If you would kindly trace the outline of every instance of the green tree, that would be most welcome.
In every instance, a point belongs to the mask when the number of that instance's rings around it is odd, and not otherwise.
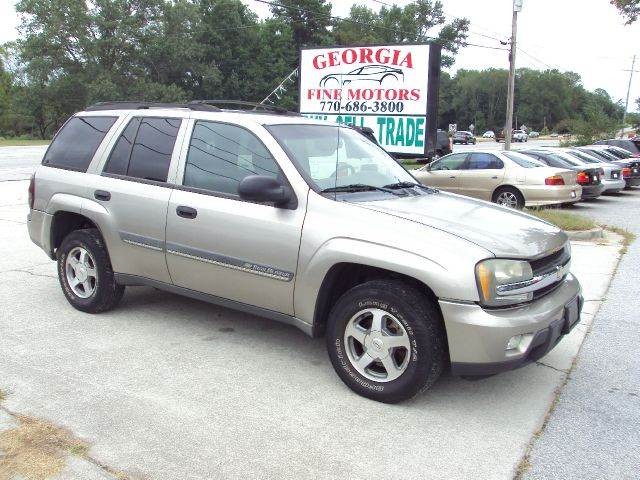
[[[357,5],[352,6],[349,17],[335,21],[334,35],[339,44],[387,43],[418,43],[432,41],[442,44],[444,52],[442,62],[445,67],[453,65],[454,56],[467,38],[469,20],[457,18],[447,23],[443,8],[442,2],[438,0],[416,0],[403,7],[395,6],[388,7],[383,6],[378,13],[365,6]]]
[[[640,15],[640,0],[611,0],[611,5],[612,3],[616,7],[626,20],[626,24],[630,24],[636,21]]]
[[[294,46],[296,50],[306,45],[325,45],[332,42],[332,37],[329,28],[332,24],[331,5],[327,0],[282,0],[271,6],[271,11],[275,19],[280,20],[290,25],[292,33]]]

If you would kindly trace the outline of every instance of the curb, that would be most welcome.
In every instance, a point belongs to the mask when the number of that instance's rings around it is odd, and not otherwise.
[[[597,227],[589,230],[577,231],[564,231],[568,236],[570,240],[576,240],[585,241],[602,238],[604,237],[604,229],[601,227]]]

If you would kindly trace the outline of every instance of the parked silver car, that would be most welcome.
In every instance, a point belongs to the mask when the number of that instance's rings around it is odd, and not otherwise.
[[[541,206],[574,203],[580,200],[582,195],[582,186],[577,183],[577,174],[566,166],[562,168],[550,167],[517,152],[500,152],[493,150],[475,150],[471,152],[454,153],[441,158],[413,173],[424,184],[452,192],[492,202],[511,208],[522,208],[526,206]]]
[[[331,363],[344,383],[361,395],[384,402],[399,402],[430,386],[447,366],[459,375],[485,375],[519,367],[543,357],[578,322],[582,305],[579,283],[570,272],[571,251],[567,236],[556,227],[529,215],[423,186],[384,151],[352,128],[280,113],[227,111],[205,102],[178,105],[101,103],[72,117],[56,135],[30,183],[28,228],[31,239],[57,262],[60,285],[71,306],[92,314],[116,307],[127,286],[146,285],[291,324],[312,336],[325,335]]]

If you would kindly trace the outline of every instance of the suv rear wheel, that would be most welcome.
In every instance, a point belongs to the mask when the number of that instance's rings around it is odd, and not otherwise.
[[[97,313],[111,309],[117,305],[124,293],[124,287],[116,283],[106,248],[98,229],[75,230],[65,237],[60,247],[57,251],[58,276],[64,294],[73,307],[84,312]]]
[[[330,358],[337,373],[345,384],[357,393],[368,398],[387,403],[395,403],[405,400],[430,387],[440,375],[446,362],[446,340],[441,317],[438,310],[425,294],[405,282],[393,280],[376,280],[364,283],[349,290],[336,302],[329,316],[327,328],[327,345]]]

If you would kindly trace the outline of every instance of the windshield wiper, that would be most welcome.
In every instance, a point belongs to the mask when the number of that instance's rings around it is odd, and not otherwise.
[[[401,194],[389,188],[373,186],[374,185],[358,184],[351,184],[347,185],[344,185],[327,188],[322,190],[321,193],[353,192],[364,191],[370,191],[374,190],[381,191],[397,196]]]
[[[428,192],[435,193],[439,190],[421,184],[407,181],[400,181],[400,182],[389,184],[384,186],[383,188],[390,189],[395,189],[412,188],[416,187]]]

